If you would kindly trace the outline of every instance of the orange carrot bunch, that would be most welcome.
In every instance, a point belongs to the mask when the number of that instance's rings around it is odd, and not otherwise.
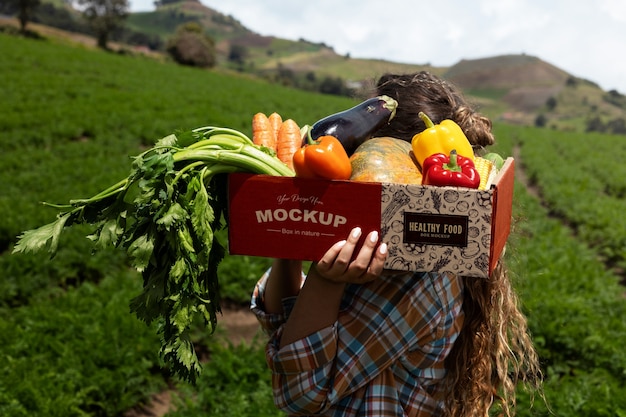
[[[252,136],[253,142],[257,145],[266,147],[276,152],[276,157],[293,170],[293,155],[302,145],[302,138],[300,128],[294,120],[290,119],[283,121],[281,116],[275,112],[268,116],[260,112],[254,115],[252,121]]]

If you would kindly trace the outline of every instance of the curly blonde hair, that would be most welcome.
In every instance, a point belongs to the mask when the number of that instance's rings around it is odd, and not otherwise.
[[[509,417],[515,413],[516,386],[521,383],[541,393],[542,374],[538,358],[527,325],[527,321],[519,306],[519,300],[512,286],[507,269],[501,259],[489,278],[464,277],[464,296],[463,309],[465,316],[464,324],[460,334],[445,362],[447,374],[444,384],[444,397],[446,413],[448,417],[487,416],[492,407],[499,407],[501,414]],[[495,142],[490,119],[475,111],[468,103],[460,91],[453,84],[427,72],[411,74],[386,74],[379,78],[376,87],[376,95],[385,94],[397,100],[398,106],[395,118],[387,125],[377,132],[376,136],[390,136],[409,141],[426,127],[417,114],[421,111],[426,113],[435,124],[445,119],[452,119],[462,128],[471,144],[476,148],[483,148]]]
[[[541,392],[542,373],[539,362],[527,325],[527,320],[520,308],[518,297],[514,290],[503,262],[501,259],[489,278],[464,277],[465,290],[463,308],[466,317],[460,334],[445,362],[447,373],[444,388],[447,414],[452,417],[471,416],[487,416],[492,406],[499,407],[502,415],[513,416],[516,403],[516,388],[520,383],[534,391]]]
[[[470,142],[477,147],[485,147],[493,144],[495,140],[491,131],[492,123],[490,119],[474,111],[458,89],[452,84],[426,71],[412,74],[386,74],[380,77],[376,86],[376,95],[386,95],[395,99],[398,103],[395,117],[385,126],[376,132],[376,136],[390,136],[410,142],[416,133],[423,131],[426,127],[418,115],[420,111],[428,115],[433,122],[437,124],[446,119],[454,120],[464,131]]]

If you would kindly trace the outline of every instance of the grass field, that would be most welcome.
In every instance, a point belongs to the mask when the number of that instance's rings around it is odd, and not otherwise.
[[[167,416],[279,416],[272,403],[269,375],[264,362],[262,340],[242,345],[229,344],[218,326],[218,335],[210,336],[199,327],[194,340],[208,360],[197,387],[173,379],[158,357],[159,341],[154,327],[147,327],[129,312],[128,302],[141,288],[140,278],[121,253],[113,249],[93,253],[83,226],[66,233],[57,256],[10,254],[19,233],[53,220],[55,211],[38,204],[42,201],[59,202],[91,195],[127,175],[131,157],[173,131],[209,125],[227,126],[250,134],[253,113],[275,111],[304,125],[355,104],[352,100],[297,91],[235,75],[195,70],[152,60],[0,35],[0,76],[0,145],[0,358],[0,416],[130,416],[154,394],[169,388],[175,408]],[[506,155],[515,155],[531,183],[517,182],[515,193],[515,226],[507,248],[507,259],[546,372],[546,396],[553,414],[536,398],[533,406],[524,392],[520,393],[518,416],[626,416],[626,304],[619,274],[624,267],[624,221],[626,176],[620,163],[605,164],[623,149],[625,139],[607,135],[586,135],[498,124],[495,128],[499,143],[494,150]],[[256,279],[267,266],[267,259],[228,256],[219,270],[223,298],[245,306]],[[539,198],[528,191],[531,185],[539,190]]]

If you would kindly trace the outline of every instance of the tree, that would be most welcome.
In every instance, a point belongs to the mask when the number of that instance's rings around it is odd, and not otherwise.
[[[615,134],[626,134],[626,120],[623,118],[617,118],[608,122],[607,126],[607,130]]]
[[[545,127],[547,123],[547,117],[543,114],[539,114],[535,119],[535,126],[538,127]]]
[[[169,39],[166,46],[166,50],[176,62],[185,65],[203,67],[212,67],[216,64],[215,47],[213,40],[203,32],[202,26],[196,22],[189,22],[178,27],[173,37]]]
[[[83,15],[87,20],[95,33],[97,39],[97,43],[100,48],[108,49],[108,39],[113,30],[120,26],[123,20],[128,16],[129,4],[128,0],[76,0],[81,7]]]
[[[346,87],[343,79],[339,77],[334,78],[327,75],[319,84],[319,92],[326,94],[339,95],[347,95],[350,93],[350,89]]]
[[[0,8],[0,11],[5,12],[17,12],[17,16],[20,23],[20,29],[22,33],[26,33],[26,27],[29,21],[31,21],[33,15],[34,9],[40,5],[40,0],[8,0],[8,2]]]
[[[232,44],[229,51],[228,60],[232,62],[241,66],[245,63],[245,59],[249,56],[248,50],[245,46],[238,44]]]
[[[578,83],[578,79],[572,76],[569,76],[566,81],[566,86],[571,87],[577,87]]]
[[[616,90],[612,90],[608,91],[603,97],[604,101],[620,108],[625,109],[626,107],[626,96],[623,95]]]
[[[606,130],[606,125],[604,124],[599,116],[596,116],[591,118],[587,121],[586,128],[586,132],[605,132]]]

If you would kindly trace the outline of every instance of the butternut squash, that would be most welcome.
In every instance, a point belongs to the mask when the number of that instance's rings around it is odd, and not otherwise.
[[[412,152],[411,143],[400,139],[389,137],[376,137],[363,142],[356,150],[350,158],[352,167],[352,173],[351,180],[362,182],[383,182],[407,184],[421,184],[422,178],[421,172]]]

